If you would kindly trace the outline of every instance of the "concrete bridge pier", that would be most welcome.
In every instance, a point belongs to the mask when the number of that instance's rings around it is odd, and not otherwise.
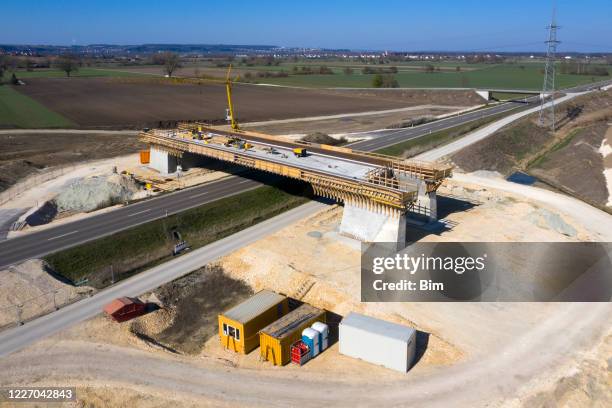
[[[414,211],[418,214],[424,215],[428,217],[429,221],[437,221],[437,198],[436,191],[432,191],[428,192],[428,187],[426,182],[418,182],[418,191],[417,198]]]
[[[398,242],[398,249],[404,249],[406,240],[406,217],[401,212],[379,204],[368,202],[359,202],[355,200],[345,201],[343,215],[340,227],[340,233],[365,242]]]
[[[177,171],[177,163],[178,165],[177,157],[168,153],[167,151],[160,149],[155,146],[151,146],[150,151],[150,160],[149,167],[150,167],[165,175],[173,173]]]
[[[183,170],[188,170],[194,167],[201,167],[211,160],[205,156],[193,154],[185,151],[180,158],[154,146],[151,146],[150,153],[150,161],[149,166],[162,174],[166,175],[174,173],[178,170],[178,165]]]

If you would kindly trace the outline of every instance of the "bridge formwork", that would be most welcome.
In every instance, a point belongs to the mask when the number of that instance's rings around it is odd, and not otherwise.
[[[179,165],[189,166],[202,158],[210,158],[303,181],[312,185],[314,194],[345,203],[340,232],[366,242],[399,242],[403,245],[406,234],[406,213],[413,212],[423,214],[434,220],[436,216],[436,190],[445,178],[451,175],[451,168],[445,165],[405,160],[333,146],[291,141],[260,133],[244,131],[225,131],[195,123],[186,123],[173,130],[155,129],[141,132],[140,139],[151,146],[151,167],[163,173],[173,173]],[[307,155],[294,155],[294,149],[306,149]]]

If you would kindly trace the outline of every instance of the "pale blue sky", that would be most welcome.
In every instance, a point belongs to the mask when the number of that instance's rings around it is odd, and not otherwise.
[[[177,0],[173,1],[142,0],[118,1],[39,0],[35,1],[4,1],[0,18],[0,44],[49,44],[60,45],[102,43],[120,44],[162,43],[219,44],[264,44],[286,46],[364,49],[411,50],[446,50],[541,51],[546,34],[544,27],[550,22],[552,0],[494,0],[380,1],[325,1],[311,0],[302,2]],[[558,35],[563,42],[560,48],[566,51],[612,51],[611,0],[557,0],[559,24],[563,27]]]

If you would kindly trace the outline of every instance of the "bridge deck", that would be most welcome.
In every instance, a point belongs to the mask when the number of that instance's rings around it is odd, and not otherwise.
[[[401,160],[396,157],[361,151],[353,150],[348,148],[297,141],[293,141],[270,135],[251,131],[230,131],[213,128],[203,123],[192,123],[184,122],[179,124],[178,129],[184,131],[200,131],[204,134],[209,133],[242,139],[254,143],[274,144],[276,146],[282,146],[291,149],[298,147],[305,147],[312,153],[319,153],[338,158],[353,160],[361,163],[384,167],[399,169],[405,172],[410,173],[416,178],[434,183],[439,182],[451,175],[452,167],[448,165],[414,160]]]

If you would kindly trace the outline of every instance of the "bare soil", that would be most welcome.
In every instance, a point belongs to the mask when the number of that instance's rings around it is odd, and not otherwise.
[[[207,340],[217,335],[217,315],[246,299],[253,294],[251,288],[242,281],[233,279],[224,274],[223,269],[217,265],[211,265],[200,269],[186,276],[169,283],[155,290],[154,294],[160,302],[163,308],[172,316],[171,323],[157,333],[154,327],[160,327],[156,324],[150,325],[142,324],[140,320],[134,321],[130,330],[139,337],[174,351],[187,354],[200,354]]]
[[[44,168],[71,164],[86,161],[113,157],[136,152],[146,146],[137,141],[137,135],[105,134],[76,134],[38,133],[34,132],[30,134],[17,133],[13,134],[0,134],[0,191],[4,190],[19,180]]]
[[[20,91],[42,103],[48,108],[63,115],[83,128],[136,128],[159,126],[160,122],[186,120],[205,120],[210,121],[223,120],[227,103],[225,88],[222,84],[207,82],[199,83],[174,81],[163,78],[32,78]],[[458,91],[437,91],[405,90],[378,91],[342,90],[313,90],[236,84],[233,89],[233,98],[239,120],[245,122],[333,114],[348,113],[399,108],[429,103],[438,105],[469,106],[483,102],[474,92]]]
[[[608,127],[607,122],[599,122],[577,131],[568,144],[548,154],[536,165],[529,168],[529,173],[541,180],[555,186],[560,186],[572,194],[588,202],[592,202],[599,205],[605,205],[608,200],[608,194],[606,182],[603,171],[604,165],[604,159],[598,150]]]

